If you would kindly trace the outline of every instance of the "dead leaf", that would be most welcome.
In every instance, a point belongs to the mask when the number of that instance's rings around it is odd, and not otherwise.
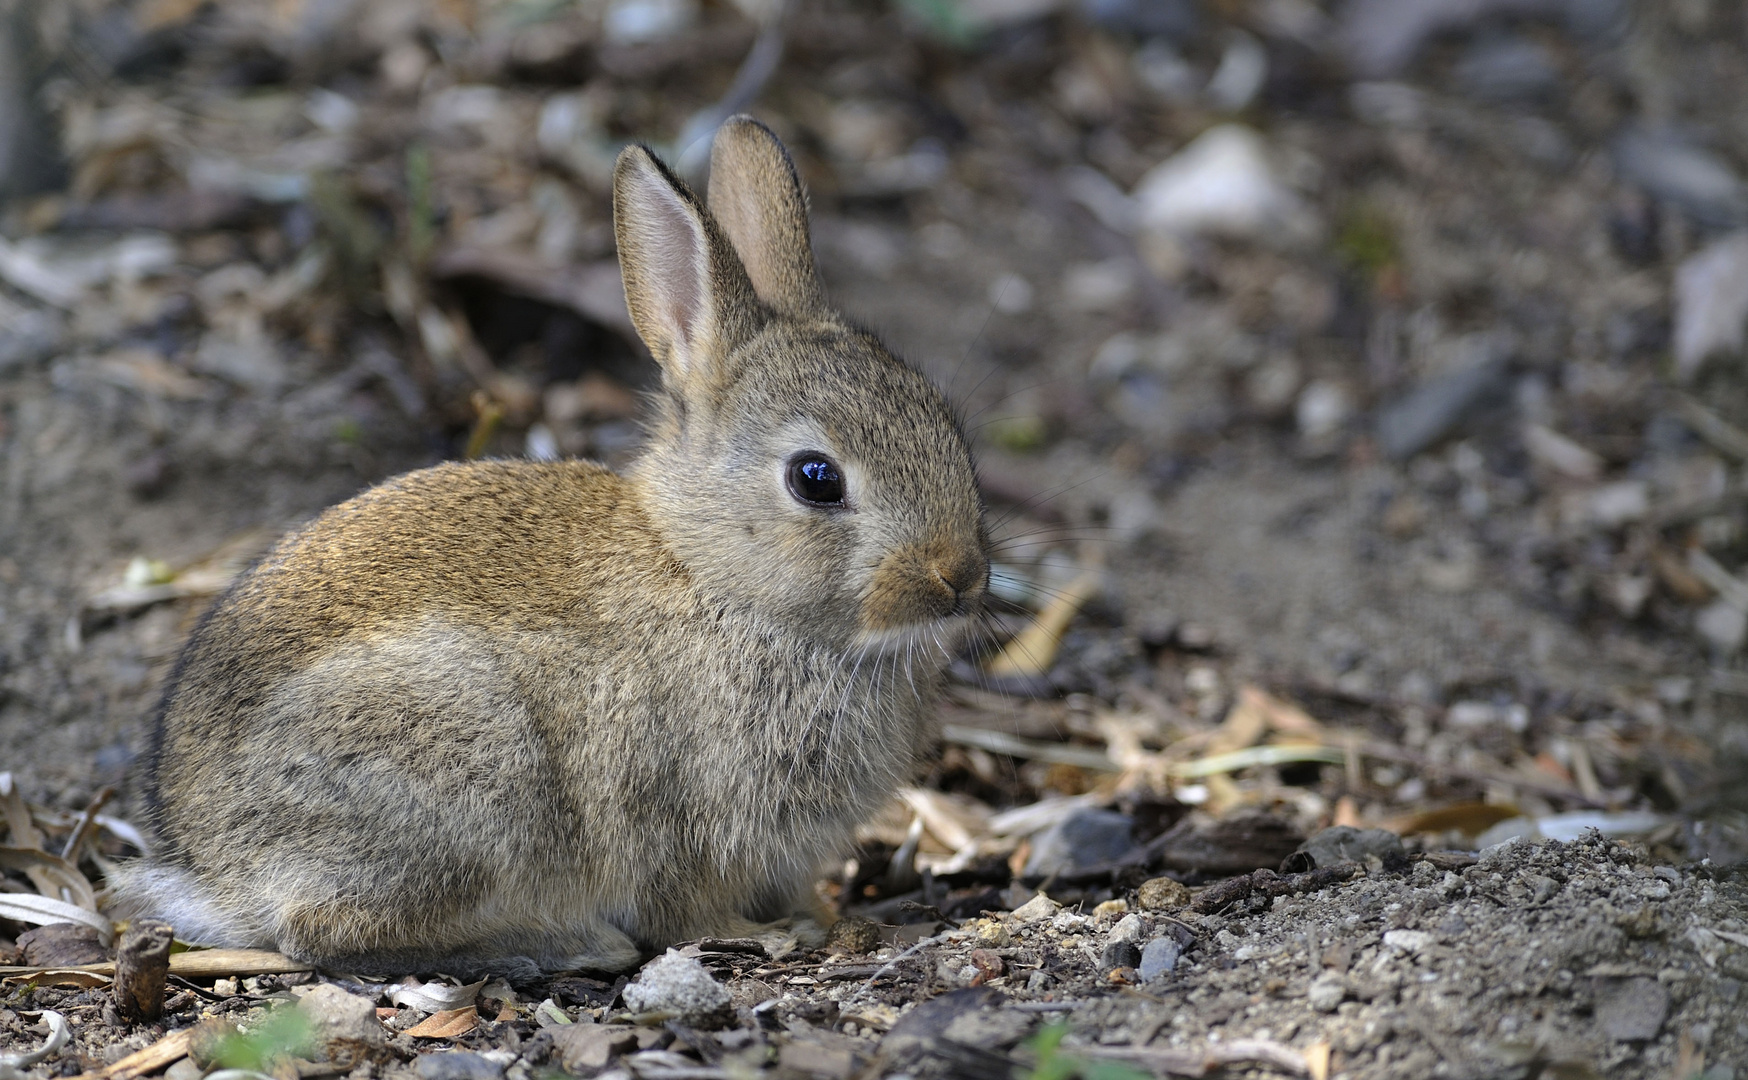
[[[112,980],[110,976],[77,968],[51,968],[47,969],[32,969],[29,974],[5,975],[0,981],[8,985],[28,983],[44,986],[64,986],[87,988],[107,986]]]
[[[94,890],[82,872],[61,858],[33,848],[5,846],[0,848],[0,867],[23,871],[43,895],[74,904],[94,913],[97,908]]]
[[[34,1050],[23,1053],[0,1055],[0,1069],[4,1069],[9,1075],[20,1075],[16,1070],[33,1066],[62,1050],[72,1038],[65,1019],[59,1012],[52,1010],[42,1010],[41,1019],[49,1027],[49,1035],[41,1045]]]
[[[482,979],[471,984],[456,986],[441,982],[421,983],[410,981],[394,987],[389,991],[389,999],[398,1006],[407,1006],[426,1013],[438,1013],[461,1010],[473,1005],[486,980]]]
[[[1300,707],[1268,693],[1253,685],[1240,687],[1236,701],[1219,729],[1208,742],[1207,751],[1210,755],[1237,750],[1253,745],[1269,730],[1281,735],[1321,742],[1324,737],[1324,728]]]
[[[46,925],[58,922],[74,922],[94,927],[99,931],[100,937],[107,945],[113,936],[113,925],[107,917],[78,905],[45,896],[23,893],[0,893],[0,918],[36,925]],[[14,969],[0,968],[0,975]]]
[[[948,794],[920,788],[905,788],[900,793],[900,797],[922,820],[929,834],[951,851],[959,851],[973,842],[976,836],[986,833],[992,810],[986,805],[967,796]]]
[[[1389,822],[1384,825],[1392,831],[1405,836],[1421,833],[1439,833],[1454,829],[1470,836],[1478,835],[1495,824],[1519,816],[1521,812],[1517,807],[1507,804],[1492,804],[1477,802],[1467,802],[1425,811]]]
[[[43,837],[32,819],[29,809],[10,772],[0,773],[0,794],[3,798],[4,815],[15,847],[43,849]]]
[[[1678,599],[1688,603],[1702,603],[1711,599],[1713,591],[1709,585],[1685,565],[1680,557],[1665,546],[1659,546],[1652,551],[1651,560],[1660,580]]]
[[[1350,795],[1343,795],[1338,799],[1333,811],[1330,825],[1335,826],[1342,826],[1363,827],[1363,823],[1355,801]]]
[[[406,1030],[405,1034],[415,1037],[453,1039],[472,1031],[477,1026],[478,1018],[477,1010],[473,1005],[460,1009],[445,1010],[433,1014],[417,1025]]]
[[[1102,589],[1100,575],[1086,571],[1055,596],[1027,628],[1013,638],[984,669],[992,678],[1020,678],[1042,676],[1053,666],[1060,644],[1061,637],[1081,607]]]
[[[1247,685],[1241,689],[1237,698],[1218,729],[1212,734],[1205,745],[1206,756],[1216,756],[1252,746],[1262,738],[1268,728],[1268,717],[1260,691]]]
[[[1342,764],[1347,755],[1341,748],[1312,744],[1270,744],[1241,748],[1222,753],[1211,754],[1171,766],[1170,773],[1176,779],[1189,779],[1228,773],[1247,768],[1300,763]]]

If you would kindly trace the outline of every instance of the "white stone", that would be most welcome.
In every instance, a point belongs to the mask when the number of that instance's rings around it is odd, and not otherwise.
[[[1061,906],[1043,893],[1039,893],[1026,903],[1013,911],[1011,917],[1017,922],[1031,922],[1051,918]]]
[[[1426,931],[1398,929],[1385,932],[1383,942],[1389,948],[1398,952],[1413,955],[1419,954],[1434,944],[1434,936]]]

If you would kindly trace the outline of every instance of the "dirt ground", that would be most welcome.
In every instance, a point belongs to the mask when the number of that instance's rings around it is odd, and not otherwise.
[[[529,1077],[550,1069],[682,1080],[752,1075],[1111,1076],[1118,1066],[1174,1075],[1729,1077],[1748,1067],[1748,802],[1747,531],[1748,398],[1741,330],[1748,317],[1748,6],[1723,0],[1668,3],[971,2],[642,3],[101,3],[4,6],[0,84],[0,761],[51,832],[112,788],[105,812],[125,822],[149,709],[178,645],[216,589],[281,531],[387,475],[465,454],[626,458],[636,452],[635,391],[653,375],[616,306],[603,162],[633,138],[678,157],[677,132],[725,93],[759,34],[782,33],[786,51],[749,107],[786,139],[811,190],[818,258],[833,298],[941,384],[967,417],[1001,548],[998,631],[1019,630],[1077,580],[1095,580],[1044,669],[993,680],[968,656],[948,691],[939,757],[824,888],[843,910],[884,926],[874,949],[848,923],[831,954],[709,942],[689,948],[733,995],[728,1012],[637,1011],[612,977],[590,972],[477,1000],[478,1027],[454,1039],[404,1035],[426,1013],[345,972],[341,988],[374,998],[392,1035],[363,1062],[276,1060],[273,1075]],[[101,989],[6,982],[0,1044],[19,1051],[44,1039],[43,1008],[74,1020],[75,1041],[32,1075],[86,1073],[206,1015],[258,1019],[271,999],[307,1000],[312,977],[267,974],[235,985],[186,984],[158,1027],[116,1024]],[[1334,858],[1291,854],[1329,825],[1387,829],[1402,842]],[[93,878],[126,844],[105,832],[84,865]]]

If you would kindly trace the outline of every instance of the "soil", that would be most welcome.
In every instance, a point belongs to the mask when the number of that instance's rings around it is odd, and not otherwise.
[[[1259,808],[1295,844],[1330,823],[1391,826],[1454,805],[1472,816],[1408,831],[1406,849],[1333,884],[1292,875],[1278,849],[1173,865],[1153,855],[1077,877],[1021,874],[1002,853],[916,884],[881,877],[905,831],[879,827],[829,888],[846,912],[873,915],[889,943],[849,955],[693,949],[735,995],[735,1021],[712,1033],[650,1021],[633,1051],[602,1068],[677,1080],[769,1067],[783,1074],[1008,1076],[1038,1066],[1046,1024],[1066,1021],[1057,1067],[1123,1060],[1145,1071],[1319,1074],[1350,1076],[1731,1076],[1748,1066],[1748,906],[1741,782],[1748,741],[1740,641],[1708,631],[1733,592],[1690,567],[1748,562],[1737,448],[1689,419],[1695,401],[1740,436],[1748,412],[1739,348],[1683,379],[1670,365],[1678,265],[1743,222],[1707,215],[1623,164],[1625,135],[1655,123],[1738,171],[1748,71],[1741,4],[1640,5],[1607,35],[1516,14],[1454,23],[1406,69],[1360,79],[1323,36],[1307,45],[1270,16],[1316,4],[1211,4],[1182,38],[1096,25],[1074,12],[996,29],[976,47],[947,45],[891,7],[817,0],[798,5],[786,59],[755,109],[786,137],[813,192],[818,255],[831,295],[947,389],[973,430],[1006,568],[1044,594],[1088,566],[1103,576],[1049,669],[1022,685],[955,684],[946,720],[1096,751],[1115,715],[1157,753],[1217,731],[1247,687],[1263,687],[1326,726],[1397,747],[1401,759],[1247,770],[1231,784],[1120,789],[1104,772],[945,742],[924,786],[1005,809],[1089,792],[1133,817],[1140,847],[1184,821],[1202,828]],[[564,451],[623,461],[636,445],[623,416],[564,413],[550,393],[599,375],[623,395],[651,377],[647,359],[616,328],[486,275],[431,276],[420,295],[470,328],[488,375],[455,376],[375,285],[354,294],[336,277],[262,318],[275,355],[270,378],[204,364],[224,324],[211,275],[237,265],[284,273],[311,231],[337,251],[345,236],[311,198],[171,231],[175,266],[147,283],[99,283],[45,351],[0,351],[0,759],[32,803],[75,813],[108,788],[123,819],[156,689],[211,592],[163,602],[94,605],[142,557],[177,573],[243,564],[286,528],[380,479],[465,452],[522,454],[541,425]],[[1121,192],[1225,115],[1204,98],[1148,90],[1140,57],[1159,40],[1205,82],[1237,35],[1262,44],[1270,74],[1240,115],[1266,133],[1277,167],[1317,221],[1316,240],[1197,236],[1166,245],[1091,211],[1074,178],[1094,168]],[[346,168],[391,246],[407,242],[404,144],[440,88],[471,79],[500,85],[526,145],[538,103],[575,80],[483,49],[422,90],[396,89],[375,39],[339,58],[277,53],[262,93],[340,87],[367,111]],[[210,1012],[240,1020],[311,985],[304,976],[263,976],[250,987],[185,986],[164,1023],[130,1030],[105,1014],[105,990],[7,984],[0,1043],[10,1053],[39,1043],[45,1007],[74,1020],[75,1042],[32,1075],[88,1072]],[[726,85],[750,36],[734,8],[709,4],[673,59],[598,60],[614,138],[669,131]],[[532,1075],[563,1063],[534,1007],[548,998],[572,1021],[620,1017],[613,977],[585,974],[519,990],[518,1005],[455,1041],[394,1036],[389,1054],[352,1075],[395,1075],[434,1050],[502,1051],[476,1067]],[[60,93],[67,117],[144,98],[197,117],[251,51],[215,14],[166,58]],[[491,214],[533,202],[531,177],[559,175],[599,233],[601,193],[531,154],[434,137],[446,243]],[[184,189],[71,144],[70,181],[8,204],[0,234],[74,248],[123,234],[79,223],[77,209]],[[1499,817],[1581,810],[1655,815],[1634,840],[1521,841],[1475,853],[1476,835]],[[1394,445],[1390,418],[1452,394],[1475,349],[1497,351],[1490,385],[1419,446]],[[1501,100],[1466,74],[1497,41],[1530,42],[1550,58],[1552,87]],[[1158,980],[1111,942],[1118,899],[1137,917],[1135,950],[1178,933],[1182,958]],[[1230,904],[1142,910],[1141,880],[1167,872]],[[883,189],[876,178],[904,153],[946,156],[937,181]],[[1033,922],[1006,915],[1040,888],[1069,907]],[[50,306],[0,283],[1,313]],[[569,258],[611,258],[585,227]],[[1584,452],[1562,458],[1531,430],[1553,430]],[[180,136],[242,154],[216,126]],[[1510,807],[1471,827],[1474,806]],[[1019,626],[1036,597],[997,620]]]

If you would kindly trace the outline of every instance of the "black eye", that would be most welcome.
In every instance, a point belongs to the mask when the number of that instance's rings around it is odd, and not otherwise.
[[[832,507],[842,505],[844,500],[844,482],[838,466],[824,455],[809,452],[798,455],[789,461],[787,480],[791,494],[799,500],[810,505]]]

